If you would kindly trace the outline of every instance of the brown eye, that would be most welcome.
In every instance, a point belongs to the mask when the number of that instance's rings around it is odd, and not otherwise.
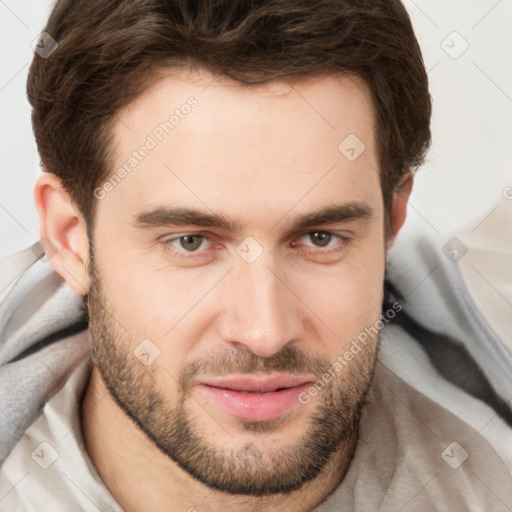
[[[316,246],[320,247],[324,247],[328,245],[331,241],[332,239],[332,234],[327,232],[318,231],[316,232],[307,233],[310,239]]]
[[[202,244],[205,237],[201,235],[187,235],[179,238],[179,243],[181,247],[187,251],[193,252],[200,248]]]

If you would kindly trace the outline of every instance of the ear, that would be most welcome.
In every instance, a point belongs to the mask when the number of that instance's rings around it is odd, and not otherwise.
[[[86,225],[75,203],[69,194],[64,188],[59,178],[50,172],[44,172],[36,181],[34,193],[36,206],[40,224],[40,237],[44,250],[56,273],[74,290],[81,295],[88,293],[89,287],[88,263],[89,253]]]
[[[396,237],[406,220],[408,199],[409,199],[413,185],[413,176],[411,170],[406,170],[403,177],[393,193],[392,206],[390,217],[390,235],[387,244],[387,249],[390,249],[394,242]]]

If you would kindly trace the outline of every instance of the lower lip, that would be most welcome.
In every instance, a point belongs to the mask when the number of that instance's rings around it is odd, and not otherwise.
[[[261,393],[238,391],[222,388],[218,388],[206,385],[200,385],[199,388],[219,404],[222,409],[229,414],[245,421],[266,421],[274,419],[280,416],[299,403],[298,396],[303,392],[307,390],[310,385],[309,382],[301,385],[276,391]]]

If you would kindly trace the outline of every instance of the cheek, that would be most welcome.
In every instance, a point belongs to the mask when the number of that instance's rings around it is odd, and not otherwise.
[[[225,271],[222,266],[199,269],[190,269],[179,271],[168,269],[163,263],[159,266],[147,265],[151,258],[146,258],[141,251],[120,251],[120,246],[116,244],[117,258],[104,259],[98,264],[104,286],[109,292],[109,299],[115,312],[115,320],[130,336],[134,345],[147,338],[153,341],[161,350],[161,362],[168,358],[168,352],[172,349],[172,361],[184,361],[192,344],[200,338],[201,331],[208,322],[207,314],[213,315],[215,305],[211,303],[209,292],[216,286]]]
[[[307,274],[300,277],[300,295],[303,301],[311,310],[329,329],[322,330],[326,335],[323,340],[330,345],[329,352],[335,349],[339,352],[362,332],[365,328],[373,325],[380,317],[382,305],[384,272],[385,272],[385,252],[383,242],[381,247],[375,244],[372,250],[361,252],[336,266],[328,267],[315,274],[314,278]]]
[[[112,272],[104,281],[109,288],[111,299],[115,305],[116,311],[119,316],[119,322],[135,336],[140,337],[161,338],[185,317],[194,304],[200,298],[199,291],[190,282],[184,283],[156,273],[156,275],[145,273],[139,268],[131,274],[123,275]]]

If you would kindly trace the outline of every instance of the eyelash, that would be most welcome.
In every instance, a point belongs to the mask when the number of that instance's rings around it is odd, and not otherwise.
[[[332,246],[328,246],[325,248],[321,246],[314,246],[306,245],[307,249],[298,249],[300,253],[306,253],[313,252],[319,254],[326,255],[336,253],[346,249],[350,241],[349,237],[345,235],[341,235],[333,232],[320,230],[314,231],[309,231],[300,235],[299,239],[305,236],[311,235],[315,233],[320,233],[327,234],[338,239],[336,243]],[[291,242],[291,245],[295,247],[297,245],[296,242]]]
[[[316,233],[322,233],[330,235],[338,239],[337,243],[324,249],[320,246],[315,247],[311,246],[306,246],[310,249],[297,249],[301,253],[313,253],[325,255],[339,252],[345,249],[350,242],[351,238],[329,231],[317,230],[315,231],[309,231],[299,235],[298,239]],[[208,240],[211,244],[215,244],[214,240],[206,233],[185,233],[162,241],[166,249],[172,247],[172,242],[176,242],[185,237],[190,236],[198,236],[203,237],[203,240]],[[187,259],[204,258],[206,254],[212,247],[210,246],[209,248],[197,251],[187,251],[184,249],[179,249],[173,248],[172,250],[181,257]],[[299,244],[294,241],[289,244],[293,247],[297,247]],[[341,247],[337,247],[340,243]]]
[[[185,237],[190,236],[198,236],[202,237],[207,240],[212,244],[214,243],[211,237],[206,234],[202,233],[187,233],[176,236],[169,239],[164,239],[163,242],[165,249],[170,249],[176,254],[183,258],[189,259],[200,258],[204,258],[207,252],[211,247],[205,250],[199,251],[187,251],[183,249],[180,250],[172,246],[172,242],[177,241]]]

